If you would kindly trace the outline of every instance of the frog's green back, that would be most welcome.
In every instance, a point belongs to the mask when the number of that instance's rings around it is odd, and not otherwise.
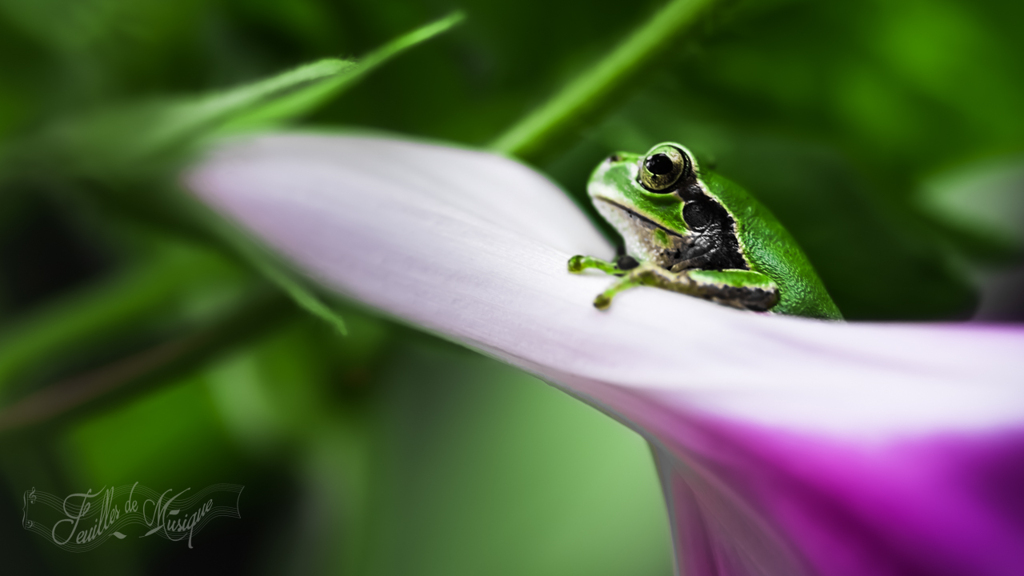
[[[785,314],[830,319],[841,319],[842,315],[831,299],[808,259],[795,240],[767,208],[736,184],[716,174],[704,172],[701,177],[711,195],[718,199],[732,215],[737,224],[737,235],[752,270],[768,275],[778,286],[780,291],[780,302],[771,310]]]

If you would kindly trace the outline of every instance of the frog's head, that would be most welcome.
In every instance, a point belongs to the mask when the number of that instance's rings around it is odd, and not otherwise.
[[[662,143],[651,148],[646,154],[640,155],[622,152],[611,155],[596,168],[588,184],[588,193],[600,211],[608,219],[605,209],[609,205],[630,211],[649,219],[670,230],[682,232],[688,229],[681,209],[684,203],[683,196],[694,186],[699,187],[696,164],[687,149],[676,143]]]
[[[736,236],[733,218],[717,198],[710,195],[702,180],[697,163],[692,154],[680,144],[668,142],[656,145],[644,154],[616,153],[601,162],[588,181],[588,193],[598,211],[623,237],[627,253],[640,261],[650,261],[667,269],[702,268],[719,269],[732,268],[747,269]]]

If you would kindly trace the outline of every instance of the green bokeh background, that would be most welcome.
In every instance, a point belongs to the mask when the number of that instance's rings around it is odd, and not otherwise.
[[[346,321],[348,336],[294,305],[225,239],[162,223],[157,191],[173,185],[175,164],[146,166],[131,178],[113,177],[100,168],[84,172],[45,137],[97,111],[130,109],[141,101],[205,93],[257,80],[322,57],[358,57],[458,8],[468,16],[463,24],[396,57],[301,120],[305,126],[367,128],[486,147],[656,13],[664,2],[413,0],[0,0],[0,408],[161,346],[200,334],[195,354],[174,369],[151,374],[66,414],[0,432],[0,555],[13,574],[159,574],[172,572],[282,574],[670,574],[668,523],[650,457],[642,439],[592,409],[515,369],[377,316],[354,303],[327,301]],[[1024,224],[1024,4],[1011,0],[722,1],[604,103],[526,161],[550,175],[585,207],[584,183],[592,166],[612,150],[640,151],[661,140],[678,140],[766,203],[801,242],[844,314],[851,320],[964,320],[981,307],[985,320],[1022,321]],[[217,519],[195,539],[195,549],[163,540],[111,540],[93,552],[72,555],[21,528],[22,494],[30,487],[60,495],[137,482],[158,489],[244,483],[241,520]],[[81,143],[85,161],[104,158],[115,145],[98,138]],[[258,327],[216,331],[226,319],[255,314]],[[116,145],[134,147],[129,132]]]

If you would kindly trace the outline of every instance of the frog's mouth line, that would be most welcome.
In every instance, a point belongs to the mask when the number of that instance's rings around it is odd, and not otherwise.
[[[601,197],[594,196],[595,199],[611,205],[629,214],[635,218],[648,223],[653,226],[660,229],[669,235],[671,235],[681,239],[685,237],[677,232],[669,229],[659,223],[652,220],[617,202]]]

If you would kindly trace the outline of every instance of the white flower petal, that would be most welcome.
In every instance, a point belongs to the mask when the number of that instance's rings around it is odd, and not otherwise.
[[[611,281],[606,275],[569,275],[565,262],[575,253],[611,257],[611,249],[577,208],[550,182],[518,163],[481,152],[380,138],[307,135],[274,135],[234,143],[221,149],[190,175],[190,183],[204,200],[230,215],[326,285],[399,317],[535,370],[634,389],[638,396],[770,424],[820,431],[884,434],[941,428],[992,427],[996,422],[1018,423],[1024,413],[1024,331],[1016,327],[950,325],[842,324],[741,312],[660,290],[639,288],[620,295],[607,313],[594,310],[591,299]]]
[[[1020,536],[1024,507],[1004,517],[990,510],[990,491],[958,483],[966,472],[957,464],[977,457],[996,466],[1024,453],[1024,442],[1011,441],[989,461],[978,455],[1024,430],[1024,331],[1020,327],[835,323],[743,312],[661,290],[641,287],[619,295],[608,312],[596,311],[590,302],[612,280],[605,275],[569,275],[565,263],[574,253],[610,257],[613,252],[579,210],[552,183],[516,162],[482,152],[376,137],[281,134],[225,143],[187,175],[189,186],[201,199],[235,220],[324,285],[401,319],[504,359],[544,377],[634,427],[657,447],[685,565],[697,574],[874,574],[945,573],[975,561],[979,574],[997,574],[1012,561],[1024,566],[1024,545],[1015,554],[1011,536]],[[976,542],[970,529],[943,524],[967,519],[986,539]],[[1018,472],[1009,468],[977,481],[1000,482]],[[954,535],[974,547],[946,546]]]

